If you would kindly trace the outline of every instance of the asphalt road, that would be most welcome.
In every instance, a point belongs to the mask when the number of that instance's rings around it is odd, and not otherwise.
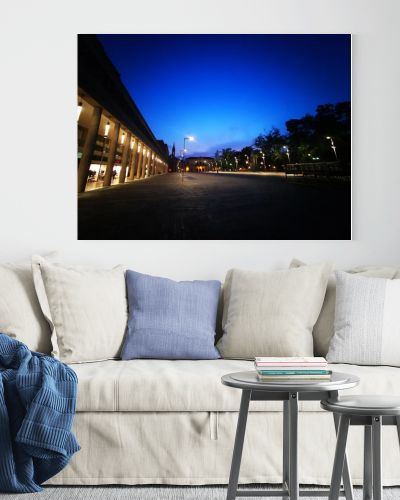
[[[173,173],[84,193],[78,196],[78,239],[88,240],[181,239],[255,239],[259,240],[290,239],[351,239],[351,196],[350,183],[334,183],[296,179],[285,180],[284,177],[251,175],[186,173],[182,182],[180,174]]]

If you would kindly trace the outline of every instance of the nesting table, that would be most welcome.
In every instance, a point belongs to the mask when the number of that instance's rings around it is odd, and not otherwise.
[[[338,400],[338,391],[355,387],[359,384],[359,377],[350,374],[334,372],[328,380],[279,380],[263,382],[258,380],[256,371],[250,371],[229,374],[222,377],[221,381],[225,385],[242,390],[241,400],[230,474],[227,496],[227,500],[233,500],[237,497],[262,496],[271,497],[284,497],[293,500],[298,500],[300,496],[309,496],[328,495],[328,491],[299,490],[298,467],[298,401],[305,400],[314,400],[318,401],[329,400],[333,402]],[[238,489],[238,481],[249,406],[250,401],[283,401],[283,467],[282,490],[254,490]],[[340,493],[345,495],[347,500],[353,500],[353,493],[351,477],[346,455],[344,459],[343,476],[344,490]],[[335,429],[337,433],[339,423],[338,416],[334,414]]]
[[[382,425],[393,425],[397,426],[398,437],[400,442],[400,397],[374,395],[372,396],[363,395],[361,396],[346,396],[337,401],[324,401],[320,404],[325,410],[333,412],[340,417],[340,421],[331,484],[329,500],[337,500],[339,496],[341,474],[346,446],[349,425],[359,425],[364,426],[364,463],[363,496],[364,500],[382,500],[382,495],[381,458],[382,452],[381,435]]]

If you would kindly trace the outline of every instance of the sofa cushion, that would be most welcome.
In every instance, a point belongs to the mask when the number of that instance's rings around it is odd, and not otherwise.
[[[17,263],[7,263],[0,265],[0,332],[25,343],[30,350],[50,354],[51,350],[51,333],[50,328],[41,310],[40,305],[35,290],[32,274],[31,262],[28,260]],[[53,252],[45,257],[51,261],[57,260],[58,256],[58,252]]]
[[[278,271],[266,272],[245,271],[236,269],[228,271],[224,288],[223,335],[217,346],[223,358],[233,358],[250,359],[259,356],[313,356],[313,343],[312,330],[319,315],[325,294],[328,280],[332,267],[329,263],[324,263]]]
[[[328,282],[325,296],[322,308],[317,321],[313,329],[314,347],[314,356],[326,356],[328,352],[331,339],[334,334],[335,303],[336,299],[336,279],[334,273],[331,273]],[[386,266],[359,266],[347,270],[348,273],[362,276],[384,278],[389,279],[400,278],[400,271],[398,268]],[[290,264],[290,268],[294,268],[306,265],[301,261],[297,259],[293,259]]]
[[[72,366],[79,377],[77,411],[82,412],[102,411],[147,412],[214,411],[219,412],[239,410],[241,391],[221,384],[221,377],[225,374],[253,369],[253,362],[238,360],[219,360],[191,361],[145,360],[119,361],[113,360],[94,363],[75,364]],[[335,371],[358,375],[361,379],[360,386],[342,392],[348,394],[396,394],[400,385],[400,369],[391,367],[376,367],[336,364],[329,367]],[[257,402],[251,402],[250,411],[282,411],[282,402]],[[318,401],[298,403],[301,411],[322,411]]]
[[[76,363],[118,358],[120,353],[125,333],[127,321],[127,306],[125,276],[124,268],[120,266],[110,270],[90,269],[79,267],[67,267],[60,264],[54,264],[39,256],[33,256],[32,261],[33,276],[35,287],[42,310],[50,325],[52,332],[53,355],[59,357],[64,363]]]
[[[156,277],[128,270],[126,275],[129,309],[128,330],[121,354],[123,360],[143,358],[172,359],[216,359],[220,357],[218,352],[214,345],[216,331],[216,318],[221,285],[220,281],[174,281],[166,278]]]
[[[330,363],[354,363],[362,365],[387,365],[400,367],[400,279],[387,279],[366,277],[338,271],[335,272],[336,284],[335,333],[331,340],[327,358]]]

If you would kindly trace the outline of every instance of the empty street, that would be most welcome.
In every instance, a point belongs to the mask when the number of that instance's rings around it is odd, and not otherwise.
[[[83,193],[78,198],[78,239],[127,239],[282,239],[351,239],[351,195],[350,182],[335,183],[290,177],[287,181],[284,176],[277,175],[206,173],[186,173],[183,177],[176,172]]]

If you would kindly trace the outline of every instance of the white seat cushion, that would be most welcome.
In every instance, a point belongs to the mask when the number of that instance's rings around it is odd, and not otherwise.
[[[82,412],[102,411],[151,412],[211,411],[215,412],[238,411],[240,402],[241,390],[222,385],[221,378],[225,374],[253,369],[253,363],[249,361],[235,360],[170,361],[166,360],[140,360],[122,361],[111,360],[93,363],[73,364],[72,368],[76,371],[79,380],[78,389],[77,411]],[[343,391],[343,395],[360,394],[400,395],[400,369],[391,367],[374,367],[336,364],[329,367],[333,370],[358,375],[361,380],[360,385],[354,389]],[[257,402],[251,402],[250,411],[282,411],[282,402]],[[300,411],[322,411],[318,401],[299,403]]]

